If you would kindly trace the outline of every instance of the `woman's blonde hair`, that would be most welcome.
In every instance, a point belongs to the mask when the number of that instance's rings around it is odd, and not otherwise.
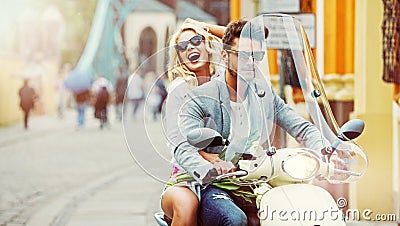
[[[177,52],[174,47],[177,43],[180,36],[183,31],[191,30],[198,34],[204,36],[205,40],[205,48],[209,54],[209,58],[210,76],[214,75],[217,70],[217,64],[220,63],[221,58],[220,56],[222,49],[222,44],[221,39],[213,35],[204,29],[195,25],[188,23],[183,23],[179,29],[172,35],[169,44],[169,54],[168,77],[171,82],[177,78],[183,78],[189,85],[196,86],[198,85],[195,73],[189,70],[187,66],[181,62]]]

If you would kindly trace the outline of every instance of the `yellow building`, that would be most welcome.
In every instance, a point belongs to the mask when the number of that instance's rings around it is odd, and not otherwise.
[[[382,80],[383,67],[382,50],[382,25],[384,9],[382,0],[298,0],[301,12],[314,13],[316,18],[316,47],[313,52],[317,62],[318,71],[323,77],[326,86],[328,98],[332,101],[343,102],[351,102],[353,111],[349,117],[363,119],[366,124],[365,130],[357,141],[365,150],[369,158],[369,168],[361,180],[354,184],[350,185],[349,207],[361,210],[370,209],[374,214],[381,213],[394,213],[400,216],[399,177],[399,132],[400,113],[399,106],[393,100],[392,96],[394,88],[392,84],[386,83]],[[262,11],[261,9],[266,0],[231,0],[231,19],[237,19],[243,17],[252,18]]]
[[[36,91],[39,97],[34,109],[33,114],[41,114],[55,111],[55,79],[58,75],[59,71],[60,57],[60,44],[63,25],[63,18],[57,8],[49,5],[41,15],[32,10],[28,10],[21,14],[10,11],[10,17],[0,25],[0,30],[3,36],[0,42],[0,47],[2,50],[0,57],[0,126],[9,125],[20,121],[22,117],[22,112],[19,107],[19,97],[18,92],[22,85],[24,79],[29,79],[29,83]],[[5,5],[7,9],[8,4],[15,4],[10,2]]]

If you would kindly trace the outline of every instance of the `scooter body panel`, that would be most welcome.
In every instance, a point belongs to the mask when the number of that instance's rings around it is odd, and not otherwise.
[[[261,220],[261,226],[298,226],[313,226],[317,225],[324,226],[344,226],[346,225],[343,219],[342,211],[337,206],[331,195],[325,190],[316,186],[308,184],[292,184],[273,188],[263,195],[260,204],[259,216]]]

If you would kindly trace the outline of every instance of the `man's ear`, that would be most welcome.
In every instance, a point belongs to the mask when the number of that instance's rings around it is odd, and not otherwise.
[[[227,51],[223,49],[221,52],[222,59],[226,64],[228,61],[228,55]]]

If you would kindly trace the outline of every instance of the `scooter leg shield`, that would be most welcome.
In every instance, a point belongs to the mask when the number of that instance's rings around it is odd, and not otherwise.
[[[272,226],[276,225],[283,226],[297,226],[295,225],[308,226],[322,225],[327,226],[345,226],[342,212],[337,206],[331,195],[325,190],[316,186],[308,184],[292,184],[283,186],[276,187],[264,194],[261,200],[259,213],[258,214],[261,221],[261,226]]]

